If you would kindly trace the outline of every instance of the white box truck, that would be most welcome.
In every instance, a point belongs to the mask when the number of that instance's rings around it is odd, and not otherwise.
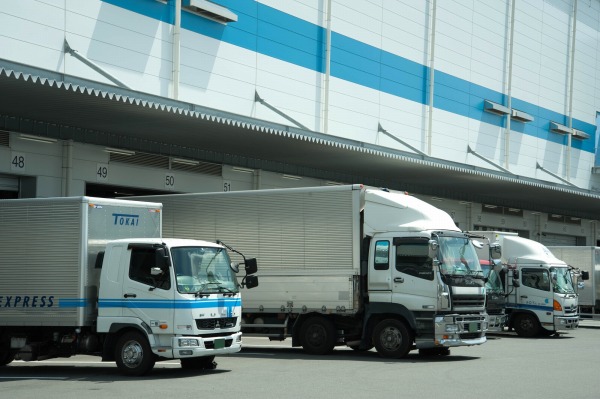
[[[214,367],[214,356],[240,351],[242,342],[240,328],[241,302],[238,284],[226,250],[223,246],[203,241],[161,238],[162,206],[157,203],[82,197],[0,200],[0,240],[6,250],[0,251],[0,366],[8,365],[14,358],[29,361],[84,354],[101,356],[104,361],[115,361],[122,372],[128,375],[142,375],[151,370],[157,360],[180,359],[182,368],[198,369]],[[196,278],[201,272],[215,275],[209,280]],[[255,261],[249,261],[250,266],[255,268]]]
[[[549,246],[549,248],[556,257],[566,262],[569,266],[573,267],[573,274],[576,282],[575,286],[577,290],[580,316],[600,318],[600,247],[592,246]]]
[[[508,317],[507,326],[515,331],[519,336],[530,337],[540,335],[550,335],[559,331],[572,330],[577,328],[579,323],[578,302],[571,276],[570,269],[566,263],[554,256],[550,250],[541,243],[521,237],[516,233],[496,231],[477,231],[472,233],[487,237],[493,243],[498,243],[501,247],[502,255],[501,259],[504,269],[502,273],[505,295],[505,307]]]
[[[461,232],[447,213],[407,194],[356,185],[229,192],[167,195],[141,198],[161,201],[164,206],[164,235],[213,240],[222,239],[236,242],[240,249],[256,256],[260,264],[260,286],[244,295],[242,332],[246,335],[268,337],[273,340],[292,339],[292,344],[314,354],[327,354],[337,345],[346,345],[357,350],[368,350],[374,346],[383,357],[402,358],[413,349],[419,349],[420,353],[447,355],[450,347],[484,344],[487,321],[483,275],[473,246],[467,235]]]

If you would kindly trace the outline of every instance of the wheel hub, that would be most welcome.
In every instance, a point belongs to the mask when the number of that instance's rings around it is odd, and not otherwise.
[[[388,327],[382,331],[382,338],[381,342],[384,347],[388,350],[393,350],[397,348],[401,345],[402,338],[398,330],[390,327]]]
[[[143,358],[143,350],[140,344],[132,341],[128,343],[124,347],[122,353],[122,358],[124,364],[130,367],[134,367],[140,364]]]

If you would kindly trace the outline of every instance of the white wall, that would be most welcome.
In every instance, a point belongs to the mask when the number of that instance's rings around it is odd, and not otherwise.
[[[166,96],[171,92],[172,26],[168,23],[97,0],[19,0],[5,3],[0,11],[0,58],[105,82],[109,81],[62,50],[64,39],[77,51],[135,90]],[[292,123],[254,100],[255,91],[270,104],[313,131],[323,127],[323,76],[319,72],[184,29],[181,36],[181,100],[239,114],[287,124]],[[508,151],[505,147],[505,132],[498,120],[436,108],[433,114],[432,133],[433,157],[486,167],[490,165],[467,153],[467,145],[496,163],[504,165],[505,153],[509,153],[509,168],[514,174],[558,183],[554,177],[536,168],[536,163],[584,188],[591,188],[594,153],[574,149],[567,151],[565,143],[552,142],[545,126],[538,128],[514,122]],[[438,99],[463,107],[473,107],[472,84],[501,93],[506,87],[509,1],[437,0],[435,63],[436,71],[464,80],[458,89],[445,92],[441,86],[435,92],[449,97]],[[514,98],[561,115],[569,113],[568,64],[572,0],[520,0],[516,2],[512,90]],[[378,123],[398,138],[421,150],[426,150],[428,107],[418,102],[332,76],[330,83],[329,134],[407,151],[405,145],[377,132]],[[332,0],[332,29],[336,33],[422,65],[429,64],[429,3],[406,0],[355,2]],[[573,117],[594,125],[600,99],[600,81],[595,72],[599,67],[600,1],[579,1],[574,84]],[[247,7],[269,6],[318,26],[325,26],[325,0],[288,1],[262,0]],[[131,4],[147,7],[165,7],[162,3],[145,0],[131,0]],[[396,82],[411,91],[413,79],[408,77]],[[248,35],[259,38],[260,32],[252,31]],[[570,162],[571,170],[567,177],[566,168]]]

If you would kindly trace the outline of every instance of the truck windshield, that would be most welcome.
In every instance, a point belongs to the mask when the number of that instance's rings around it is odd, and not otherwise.
[[[482,271],[477,254],[470,240],[464,237],[452,237],[438,236],[440,260],[440,271],[442,274],[455,275],[477,275],[482,276]]]
[[[499,273],[495,271],[487,260],[485,265],[482,261],[480,262],[484,277],[489,278],[485,284],[486,290],[487,290],[493,293],[503,293],[503,288],[501,280]]]
[[[226,293],[237,293],[239,290],[236,277],[230,267],[230,259],[227,253],[223,248],[213,247],[177,247],[171,249],[177,283],[177,288],[180,293],[199,294]]]
[[[574,287],[569,269],[565,267],[550,267],[550,273],[552,280],[554,292],[558,293],[567,294],[571,294],[575,293]]]

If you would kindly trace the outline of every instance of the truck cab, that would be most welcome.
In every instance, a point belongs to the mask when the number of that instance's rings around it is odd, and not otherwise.
[[[504,268],[501,272],[505,298],[505,308],[508,319],[507,326],[512,329],[520,336],[531,337],[539,335],[549,335],[560,331],[576,329],[579,323],[578,299],[574,288],[569,266],[561,260],[555,257],[549,249],[541,243],[519,236],[515,233],[507,232],[480,231],[471,233],[484,236],[502,248],[502,256],[501,261]]]
[[[579,322],[578,307],[578,301],[573,284],[569,267],[563,262],[557,259],[545,260],[534,256],[530,257],[520,257],[510,261],[507,276],[510,282],[511,277],[518,279],[520,285],[512,287],[508,294],[507,301],[510,317],[509,326],[513,328],[518,335],[526,337],[532,337],[539,334],[548,335],[563,330],[572,330],[578,327]]]
[[[182,367],[208,367],[216,355],[238,352],[242,344],[240,328],[241,307],[240,288],[228,254],[223,246],[204,241],[177,239],[156,239],[134,240],[125,239],[108,242],[103,258],[98,299],[98,332],[115,334],[126,330],[131,332],[116,335],[128,339],[117,339],[114,345],[116,351],[107,350],[103,357],[107,360],[114,354],[118,365],[134,373],[154,363],[142,353],[149,350],[157,358],[181,359]]]
[[[373,255],[369,262],[368,286],[369,298],[368,311],[375,314],[382,313],[385,307],[403,316],[412,332],[415,346],[422,353],[447,354],[451,346],[480,345],[486,341],[487,319],[485,312],[485,294],[483,273],[476,253],[468,237],[461,232],[445,231],[433,231],[428,234],[421,232],[399,236],[392,233],[375,234],[371,243]],[[375,345],[385,345],[387,341],[377,339],[379,335],[375,332]],[[380,353],[386,352],[377,348]],[[387,345],[391,345],[388,338]]]

